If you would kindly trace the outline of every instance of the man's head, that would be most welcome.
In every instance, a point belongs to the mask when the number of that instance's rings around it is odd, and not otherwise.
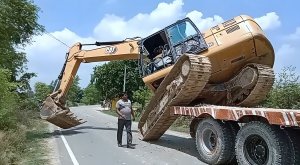
[[[128,96],[126,92],[122,92],[124,93],[121,93],[120,98],[124,99],[122,100],[127,100],[128,98]]]

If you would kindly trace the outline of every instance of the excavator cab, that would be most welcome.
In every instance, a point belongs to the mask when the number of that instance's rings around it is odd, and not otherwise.
[[[184,19],[180,20],[173,24],[145,38],[140,41],[141,48],[140,51],[141,56],[139,60],[140,66],[140,71],[143,77],[144,77],[157,71],[173,65],[182,54],[187,53],[197,54],[208,49],[207,45],[202,35],[199,30],[196,26],[188,17]]]

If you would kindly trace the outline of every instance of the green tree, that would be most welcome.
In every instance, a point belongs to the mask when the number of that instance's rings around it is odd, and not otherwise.
[[[300,76],[295,73],[295,67],[287,67],[283,68],[282,72],[278,74],[278,77],[277,77],[272,90],[269,93],[267,98],[263,104],[263,106],[277,108],[285,108],[289,109],[296,108],[300,108],[300,88],[299,77]]]
[[[0,50],[1,54],[0,63],[0,68],[4,68],[10,70],[11,74],[11,80],[15,80],[19,73],[23,73],[26,68],[26,63],[27,61],[25,53],[19,51],[25,44],[29,44],[31,40],[33,35],[37,35],[44,31],[43,26],[37,23],[38,18],[38,14],[39,8],[30,1],[28,0],[1,0],[0,3]]]
[[[5,129],[4,136],[1,140],[5,140],[0,147],[0,164],[20,164],[20,155],[26,153],[26,146],[24,145],[27,141],[25,134],[30,123],[37,113],[31,110],[36,110],[37,105],[31,97],[33,95],[32,90],[29,84],[30,79],[36,75],[33,73],[26,73],[26,64],[27,62],[26,55],[23,51],[24,46],[31,43],[32,37],[43,32],[43,27],[38,24],[38,7],[30,0],[0,0],[0,128],[1,132]]]
[[[76,75],[74,80],[67,94],[67,102],[68,106],[73,106],[77,104],[75,103],[79,103],[81,99],[83,94],[81,89],[79,85],[79,81],[80,79],[78,75]]]
[[[0,104],[1,128],[11,128],[10,126],[18,115],[22,113],[24,109],[29,108],[24,104],[28,101],[32,91],[29,84],[29,80],[35,75],[32,73],[26,73],[26,64],[27,60],[25,54],[22,50],[23,46],[30,43],[33,35],[39,34],[43,31],[43,27],[37,23],[38,17],[38,7],[33,4],[32,1],[24,0],[1,0],[0,3],[0,64],[0,77],[1,95]]]
[[[58,81],[58,79],[54,80],[56,81],[51,81],[50,86],[51,91],[54,91],[55,86]]]
[[[142,109],[144,109],[146,105],[150,100],[152,96],[152,92],[146,87],[145,86],[143,87],[139,87],[141,88],[133,92],[133,98],[137,103],[141,104]]]
[[[102,100],[98,91],[95,85],[93,84],[89,84],[88,87],[86,87],[83,91],[83,97],[81,101],[83,103],[87,105],[91,105],[100,103],[101,99]]]
[[[152,96],[152,92],[146,87],[145,86],[143,87],[139,87],[141,88],[133,92],[133,98],[139,105],[140,103],[140,107],[138,107],[137,112],[137,114],[135,115],[139,116],[141,114],[145,107],[148,103],[150,100]]]
[[[32,95],[32,89],[30,85],[30,79],[37,76],[36,75],[35,73],[24,73],[17,81],[18,83],[18,87],[19,93],[24,94],[27,96],[31,97]]]
[[[37,82],[36,84],[35,82],[35,98],[40,101],[44,101],[46,99],[47,95],[51,93],[51,89],[50,89],[49,85],[46,84],[41,82]]]
[[[126,64],[126,90],[131,98],[132,96],[134,91],[139,89],[140,86],[144,86],[144,84],[142,80],[139,76],[139,74],[136,68],[137,68],[137,62],[135,61],[129,60],[131,61],[113,61],[100,66],[98,66],[94,68],[93,79],[92,81],[95,85],[99,92],[100,96],[107,100],[110,100],[116,97],[119,93],[123,91],[123,88],[124,70]]]
[[[10,128],[15,127],[16,121],[16,117],[14,113],[17,106],[16,102],[17,100],[17,96],[15,92],[12,91],[16,88],[16,84],[9,81],[11,72],[9,70],[1,69],[0,70],[0,130],[2,130]]]

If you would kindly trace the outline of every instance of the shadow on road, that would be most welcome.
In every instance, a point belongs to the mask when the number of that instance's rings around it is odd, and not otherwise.
[[[101,127],[87,126],[80,126],[82,127],[77,127],[70,130],[84,130],[88,129],[103,130],[110,130],[117,131],[117,128],[105,127]],[[139,132],[136,130],[132,130],[132,132]],[[125,127],[124,130],[125,132]]]
[[[149,143],[165,147],[177,150],[186,154],[188,154],[199,159],[198,152],[196,148],[195,142],[194,139],[190,138],[185,138],[171,135],[165,134],[157,141],[153,141],[149,142]]]
[[[89,129],[98,130],[102,130],[117,131],[117,128],[103,127],[86,126],[82,126],[78,127],[73,127],[75,128],[61,130],[61,133],[60,132],[59,130],[55,130],[52,132],[43,133],[38,135],[33,135],[29,134],[28,136],[39,136],[36,138],[48,138],[52,136],[56,138],[59,138],[60,134],[62,133],[65,136],[70,136],[80,134],[87,133],[83,131]],[[136,130],[132,130],[132,132],[139,132]],[[124,127],[124,131],[126,131],[125,129]]]
[[[61,133],[65,136],[72,136],[73,135],[85,133],[85,132],[78,131],[71,129],[69,130],[62,130]],[[58,135],[60,134],[59,132]]]

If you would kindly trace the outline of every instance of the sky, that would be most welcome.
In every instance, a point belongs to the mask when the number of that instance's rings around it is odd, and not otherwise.
[[[300,67],[299,65],[300,57],[297,52],[300,52],[300,20],[298,16],[300,1],[285,1],[275,0],[271,1],[265,0],[245,0],[241,1],[229,0],[225,1],[221,0],[216,0],[212,1],[206,0],[197,1],[189,0],[166,0],[162,1],[156,0],[147,1],[135,0],[78,0],[74,1],[66,0],[35,0],[34,2],[40,9],[38,22],[43,25],[48,33],[33,37],[33,43],[26,46],[24,50],[27,54],[28,61],[28,71],[37,73],[38,77],[32,79],[31,84],[38,82],[43,82],[48,84],[58,76],[65,60],[65,56],[69,48],[60,42],[55,39],[57,39],[70,46],[77,42],[86,43],[93,43],[96,41],[105,41],[122,40],[129,37],[133,37],[137,36],[144,37],[182,18],[188,17],[203,31],[208,28],[239,15],[244,14],[253,17],[263,29],[267,37],[271,42],[275,51],[275,73],[279,73],[284,66],[292,66],[296,67],[296,73],[300,74]],[[94,66],[104,64],[100,62],[96,63],[82,63],[77,73],[80,78],[80,86],[85,87],[88,85]]]

